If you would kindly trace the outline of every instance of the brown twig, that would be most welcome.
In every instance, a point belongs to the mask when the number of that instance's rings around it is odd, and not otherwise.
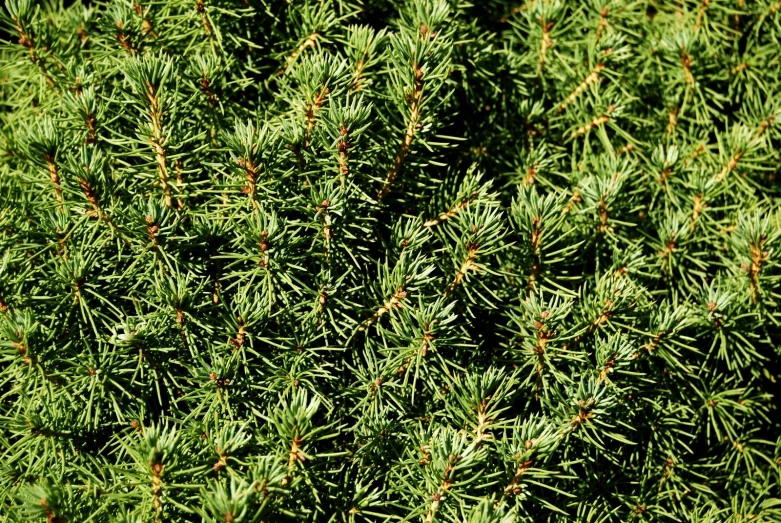
[[[444,213],[441,214],[437,217],[424,222],[423,227],[428,228],[433,227],[456,216],[460,211],[469,205],[469,203],[477,197],[479,193],[476,191],[470,195],[457,203],[450,209]]]
[[[172,200],[171,191],[168,179],[165,144],[165,138],[163,134],[163,111],[154,86],[147,82],[147,94],[150,120],[152,125],[152,135],[150,138],[150,143],[155,153],[155,157],[158,168],[160,183],[164,194],[165,204],[168,208],[172,208]]]
[[[448,463],[444,471],[442,480],[438,489],[432,496],[432,500],[424,520],[425,523],[432,523],[439,509],[443,495],[444,497],[452,486],[452,474],[458,462],[461,458],[461,456],[451,455],[448,458]]]
[[[410,114],[409,119],[402,142],[395,156],[391,167],[387,173],[381,189],[378,193],[377,199],[380,203],[389,193],[392,185],[398,174],[412,144],[415,137],[420,117],[420,106],[422,101],[423,83],[423,72],[418,64],[414,64],[413,67],[415,79],[410,104]]]
[[[601,72],[606,67],[600,62],[589,74],[571,93],[559,107],[559,112],[563,112],[567,106],[573,103],[590,85],[599,81]]]
[[[769,253],[763,249],[766,238],[763,236],[760,240],[759,244],[754,244],[750,247],[751,257],[751,265],[746,268],[747,273],[748,272],[752,297],[752,301],[755,305],[758,302],[760,289],[759,278],[763,262],[768,259]]]
[[[693,61],[686,50],[682,50],[681,59],[681,63],[683,67],[685,79],[686,83],[690,85],[690,89],[692,89],[695,82],[695,79],[691,70],[691,68]]]
[[[738,151],[732,156],[728,162],[722,169],[715,177],[714,180],[718,182],[724,179],[730,172],[736,168],[739,162],[743,155],[743,151]]]
[[[319,36],[317,32],[312,32],[304,41],[300,43],[298,47],[287,57],[285,62],[276,73],[276,76],[281,76],[295,61],[300,54],[307,48],[316,46],[316,41]]]
[[[575,138],[584,135],[594,128],[596,128],[610,121],[610,116],[606,115],[601,115],[590,122],[576,129],[571,133],[570,138]]]
[[[475,244],[468,245],[467,254],[462,264],[455,276],[453,281],[446,291],[444,292],[444,296],[447,296],[453,293],[463,281],[469,271],[477,271],[478,267],[475,262],[479,249],[479,247]]]
[[[306,113],[307,124],[305,138],[305,146],[310,146],[311,133],[315,126],[317,113],[319,112],[325,102],[326,98],[330,92],[330,88],[321,87],[315,95],[312,104],[307,104]]]
[[[62,195],[62,190],[60,184],[60,179],[58,170],[56,165],[52,156],[47,153],[44,157],[47,164],[48,169],[50,177],[50,180],[54,187],[54,194],[58,205],[62,206],[63,202]]]
[[[541,71],[544,66],[548,50],[553,47],[554,43],[550,35],[550,31],[556,22],[548,22],[543,18],[538,18],[542,28],[542,38],[541,45],[538,57],[538,62]]]
[[[711,0],[703,0],[699,8],[694,28],[694,32],[697,33],[701,27],[704,19],[705,13],[711,3]]]
[[[692,217],[690,224],[690,232],[694,231],[702,213],[705,209],[706,205],[702,194],[698,194],[694,196]]]
[[[358,329],[360,331],[364,331],[373,324],[383,315],[393,310],[399,309],[401,307],[401,303],[408,297],[408,292],[404,286],[400,286],[396,291],[383,305],[378,308],[372,316],[361,324]]]
[[[341,184],[343,185],[346,177],[350,171],[348,161],[348,150],[350,146],[348,138],[350,130],[344,125],[340,129],[340,138],[337,145],[338,159],[338,166]]]

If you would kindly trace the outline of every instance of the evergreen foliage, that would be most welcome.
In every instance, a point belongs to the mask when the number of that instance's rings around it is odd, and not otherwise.
[[[485,522],[781,522],[781,418],[779,412],[781,293],[781,186],[781,2],[774,0],[108,0],[64,5],[55,1],[7,0],[1,19],[6,36],[0,52],[0,521],[68,522],[452,521]]]

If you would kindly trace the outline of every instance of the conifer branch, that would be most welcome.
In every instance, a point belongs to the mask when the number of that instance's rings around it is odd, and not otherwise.
[[[758,243],[753,243],[750,247],[751,263],[746,269],[750,280],[751,298],[754,304],[758,303],[760,294],[759,276],[761,272],[763,264],[769,256],[768,252],[764,250],[764,245],[766,241],[766,237],[761,237]]]
[[[591,121],[576,129],[571,132],[570,138],[573,139],[586,134],[593,129],[599,127],[604,124],[610,121],[610,116],[606,114],[595,118]]]
[[[697,15],[696,21],[694,26],[694,30],[695,34],[698,32],[701,27],[707,10],[710,6],[712,0],[702,0],[698,10]]]
[[[556,22],[549,22],[539,16],[538,21],[540,22],[542,30],[542,38],[539,52],[538,61],[540,72],[543,69],[549,49],[553,47],[554,43],[550,35],[550,32]]]
[[[467,248],[466,256],[460,266],[451,284],[444,292],[444,296],[449,296],[460,286],[467,275],[469,271],[475,271],[479,270],[479,266],[475,263],[479,249],[479,246],[475,244],[470,244]]]
[[[327,97],[330,93],[330,88],[321,87],[316,93],[312,104],[307,104],[306,115],[307,122],[305,140],[305,146],[309,147],[310,143],[311,133],[315,126],[316,116],[321,109]]]
[[[153,27],[147,16],[146,17],[147,10],[143,9],[143,8],[138,0],[134,0],[133,8],[136,13],[142,20],[141,24],[142,30],[143,35],[151,34],[152,38],[157,38],[158,36]]]
[[[59,172],[57,167],[52,156],[47,153],[44,157],[46,162],[50,177],[50,180],[53,186],[54,193],[57,204],[61,206],[63,205],[62,193],[62,189],[61,189]]]
[[[319,36],[317,32],[312,32],[307,38],[303,40],[295,50],[287,57],[281,67],[276,71],[276,76],[280,76],[284,74],[287,69],[294,63],[300,54],[308,48],[314,48],[317,44],[317,39]]]
[[[128,246],[131,246],[129,241],[116,224],[107,214],[101,206],[94,189],[86,179],[79,177],[77,181],[85,197],[90,204],[92,208],[88,213],[107,224],[118,237]]]
[[[195,9],[199,14],[204,28],[204,32],[207,37],[211,39],[212,38],[213,30],[208,16],[206,12],[205,0],[195,0],[196,5]]]
[[[358,329],[360,331],[364,331],[378,320],[383,315],[393,310],[400,308],[402,303],[408,296],[408,292],[404,286],[400,286],[392,296],[380,307],[376,310],[374,314],[360,325]]]
[[[690,232],[694,231],[699,220],[702,214],[707,206],[704,202],[704,198],[702,194],[695,194],[693,202],[693,209],[689,228]]]
[[[337,146],[337,157],[340,180],[341,185],[344,186],[346,177],[350,174],[350,170],[348,162],[348,151],[350,147],[349,138],[350,130],[343,124],[339,130],[340,137]]]
[[[764,133],[774,124],[776,117],[773,113],[767,119],[763,120],[755,131],[754,138],[757,139],[764,135]]]
[[[162,503],[163,483],[161,478],[165,465],[152,461],[150,464],[152,472],[151,483],[153,499],[153,508],[155,512],[155,521],[159,521],[160,515],[162,508]]]
[[[533,229],[531,233],[530,241],[531,253],[531,266],[529,275],[527,279],[527,293],[535,292],[535,285],[537,281],[542,274],[542,268],[539,253],[540,242],[542,237],[542,231],[540,228],[540,217],[536,215],[532,222]]]
[[[568,343],[563,346],[562,352],[570,351],[576,347],[607,323],[614,314],[612,299],[607,299],[605,306],[599,317],[590,322],[584,331],[579,335],[574,338]]]
[[[735,75],[742,71],[749,69],[749,64],[746,62],[742,62],[736,66],[731,69],[730,74]]]
[[[456,466],[461,459],[461,456],[450,455],[447,459],[447,465],[444,471],[441,482],[438,489],[431,497],[432,500],[430,504],[424,520],[425,523],[431,523],[433,522],[440,507],[443,497],[445,497],[452,486],[452,476]]]
[[[97,2],[90,6],[5,0],[0,17],[17,44],[3,50],[0,185],[0,455],[7,464],[0,482],[0,512],[19,520],[224,522],[335,518],[503,523],[538,518],[579,523],[631,518],[718,521],[729,517],[776,521],[779,515],[777,388],[781,282],[778,182],[777,31],[781,2],[687,0],[676,2],[530,0],[518,7],[499,0],[458,7],[450,0],[391,2],[385,0],[273,2],[153,1]],[[650,485],[685,496],[660,495]]]
[[[692,90],[694,89],[695,79],[691,69],[693,63],[692,59],[686,50],[682,49],[681,54],[680,60],[683,67],[684,75],[686,83],[690,85],[689,89]]]
[[[616,150],[616,155],[619,156],[624,154],[635,150],[635,145],[630,143]]]
[[[354,79],[351,85],[350,90],[354,92],[362,89],[363,85],[363,76],[366,65],[365,57],[366,55],[364,52],[364,56],[357,62],[354,73]]]
[[[758,28],[760,27],[762,22],[768,17],[781,10],[781,0],[771,5],[767,10],[760,14]]]
[[[444,222],[453,218],[463,209],[469,205],[480,193],[475,190],[472,194],[458,202],[450,209],[444,213],[441,214],[437,217],[426,221],[423,225],[424,228],[429,228],[434,227]]]
[[[605,29],[607,29],[609,25],[608,18],[609,11],[607,5],[601,9],[600,14],[600,19],[595,36],[595,40],[598,42],[601,38]]]
[[[124,32],[124,26],[123,21],[119,20],[115,23],[118,30],[116,34],[116,39],[119,41],[123,48],[128,54],[133,55],[138,52],[138,48],[133,45],[128,34]]]
[[[182,167],[182,161],[178,159],[174,161],[174,167],[176,174],[176,188],[178,196],[177,197],[177,207],[180,211],[183,210],[184,205],[181,196],[182,191],[184,187],[184,181]]]
[[[386,175],[382,186],[377,195],[377,201],[381,203],[390,191],[392,185],[400,171],[403,163],[415,138],[420,117],[420,106],[422,102],[423,88],[423,72],[418,64],[413,64],[414,80],[413,89],[410,99],[410,114],[408,120],[406,129],[400,146],[395,156],[392,164]]]
[[[512,479],[508,485],[503,488],[503,501],[521,493],[520,483],[525,473],[531,468],[534,463],[533,459],[519,462],[513,475]]]
[[[678,112],[678,108],[673,108],[669,110],[668,123],[666,130],[666,134],[668,137],[672,135],[678,125],[678,118],[677,120]]]
[[[147,81],[146,86],[147,90],[146,94],[148,102],[149,115],[152,133],[150,137],[150,144],[154,152],[158,170],[160,183],[164,196],[165,206],[171,208],[172,206],[172,197],[169,183],[166,156],[163,116],[165,115],[155,88]]]
[[[244,169],[246,185],[242,187],[241,192],[248,195],[253,206],[255,209],[258,205],[256,197],[259,171],[260,167],[255,165],[250,159],[238,158],[236,161],[238,165]]]
[[[559,107],[559,112],[563,112],[567,106],[571,104],[591,85],[599,81],[601,72],[605,67],[603,63],[599,63],[595,67],[583,81],[576,87]]]
[[[27,49],[31,62],[36,65],[44,76],[48,84],[53,87],[57,86],[54,79],[49,73],[44,58],[39,56],[33,35],[25,31],[22,27],[21,22],[17,16],[13,15],[12,14],[11,19],[14,23],[18,36],[18,43]]]
[[[715,175],[714,180],[718,182],[722,181],[728,174],[736,168],[743,155],[743,151],[739,151],[732,155],[732,156],[724,167]]]
[[[698,157],[706,152],[704,145],[700,144],[691,155],[684,160],[684,165],[687,166],[697,159]]]

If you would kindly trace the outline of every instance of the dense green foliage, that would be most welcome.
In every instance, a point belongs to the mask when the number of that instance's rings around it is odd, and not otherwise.
[[[423,521],[520,522],[781,522],[781,418],[779,414],[781,291],[781,190],[781,2],[774,0],[118,0],[67,5],[8,0],[2,18],[5,35],[0,58],[0,521],[95,522]]]

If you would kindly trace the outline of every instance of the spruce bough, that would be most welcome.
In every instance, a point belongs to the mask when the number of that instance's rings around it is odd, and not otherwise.
[[[0,464],[0,520],[57,522],[464,521],[475,522],[781,522],[781,428],[778,399],[781,294],[779,188],[781,137],[781,4],[773,0],[484,0],[177,0],[62,3],[8,0],[1,17],[5,36],[0,52]]]

